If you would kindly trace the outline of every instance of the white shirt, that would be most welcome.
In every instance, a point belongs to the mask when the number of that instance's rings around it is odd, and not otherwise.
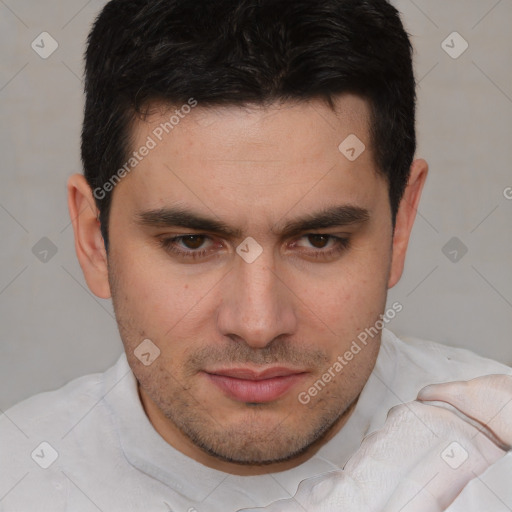
[[[114,366],[103,373],[88,375],[74,380],[56,391],[41,393],[17,404],[0,417],[0,512],[57,512],[66,511],[141,512],[234,512],[240,509],[264,506],[276,500],[292,497],[303,479],[341,468],[358,448],[364,436],[382,427],[390,407],[415,399],[419,390],[427,384],[468,379],[493,373],[512,374],[511,368],[468,351],[416,339],[402,341],[385,328],[376,365],[361,394],[355,409],[345,426],[309,460],[297,467],[283,472],[257,476],[234,476],[207,467],[177,451],[158,434],[146,416],[138,395],[136,380],[123,353]],[[452,512],[512,511],[512,460],[506,456],[467,486],[448,510]]]

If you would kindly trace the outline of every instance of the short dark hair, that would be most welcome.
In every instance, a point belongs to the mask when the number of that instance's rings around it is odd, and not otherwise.
[[[270,104],[274,101],[324,99],[333,109],[335,96],[345,92],[355,93],[368,100],[371,111],[370,141],[377,171],[387,179],[393,224],[407,181],[416,146],[415,121],[416,94],[412,60],[412,47],[397,10],[385,0],[110,0],[99,14],[88,37],[85,59],[85,107],[81,145],[81,153],[85,178],[93,190],[103,186],[128,159],[133,149],[133,121],[155,102],[171,105],[185,104],[192,98],[203,106]],[[103,239],[108,247],[108,222],[112,192],[94,199],[99,210]]]

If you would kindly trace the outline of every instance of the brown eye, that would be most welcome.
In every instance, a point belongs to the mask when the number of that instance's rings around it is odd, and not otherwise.
[[[187,235],[181,237],[181,240],[184,246],[188,249],[198,249],[203,245],[205,237],[204,235]]]
[[[312,246],[318,249],[324,249],[328,242],[331,237],[329,235],[315,234],[310,234],[312,235],[308,235],[308,239]]]
[[[331,261],[335,258],[339,257],[343,252],[349,248],[350,242],[349,237],[343,237],[327,234],[318,234],[312,233],[301,236],[308,246],[309,250],[301,250],[302,254],[309,258],[313,258],[317,261]],[[295,241],[294,246],[304,249],[304,247],[296,242]]]
[[[215,244],[212,245],[212,239],[208,235],[198,234],[191,234],[189,235],[180,235],[169,238],[160,239],[160,246],[168,252],[184,260],[196,261],[209,259],[216,251]],[[340,255],[349,248],[350,242],[349,237],[342,237],[326,234],[319,234],[309,233],[300,238],[308,242],[309,250],[304,250],[304,247],[295,242],[293,246],[299,248],[299,253],[308,258],[312,258],[316,261],[331,261]]]
[[[212,248],[207,244],[205,248],[205,242],[211,239],[207,235],[195,234],[189,235],[181,235],[169,238],[164,238],[160,240],[160,246],[172,254],[176,255],[181,258],[189,258],[195,260],[207,257],[212,252]]]

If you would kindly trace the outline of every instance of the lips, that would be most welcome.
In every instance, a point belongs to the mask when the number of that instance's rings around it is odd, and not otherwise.
[[[247,368],[238,368],[224,369],[206,372],[206,375],[212,383],[216,385],[225,395],[234,400],[247,403],[261,403],[274,401],[281,397],[295,385],[302,381],[306,374],[306,372],[299,370],[281,367],[275,367],[259,371]]]

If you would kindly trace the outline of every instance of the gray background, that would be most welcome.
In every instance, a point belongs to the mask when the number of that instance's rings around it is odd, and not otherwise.
[[[427,159],[431,169],[413,234],[404,277],[389,297],[389,303],[399,300],[405,307],[391,325],[396,334],[434,340],[469,349],[510,364],[512,360],[512,200],[505,198],[512,195],[512,123],[512,0],[395,0],[416,50],[415,63],[418,86],[418,155]],[[37,392],[59,387],[70,379],[89,372],[104,370],[115,361],[122,350],[110,301],[99,300],[88,291],[75,255],[73,236],[66,204],[66,180],[71,173],[80,172],[79,141],[83,102],[81,77],[84,42],[92,21],[105,2],[98,0],[0,0],[0,32],[2,62],[0,67],[1,151],[0,226],[2,236],[0,278],[0,408],[5,409],[14,403]],[[58,49],[44,60],[30,46],[42,32],[48,32],[58,43]],[[462,40],[449,35],[456,30],[470,46],[459,58],[452,58],[443,48],[459,53]],[[58,252],[41,253],[42,237],[50,239]]]

